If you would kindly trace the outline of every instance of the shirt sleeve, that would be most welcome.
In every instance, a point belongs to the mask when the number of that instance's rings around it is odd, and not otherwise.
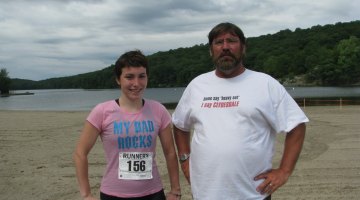
[[[171,116],[167,109],[162,104],[158,104],[160,105],[161,115],[162,116],[161,119],[161,125],[160,130],[162,130],[166,128],[171,122]]]
[[[103,128],[102,127],[104,116],[103,108],[102,104],[98,104],[98,105],[94,107],[88,116],[86,120],[90,123],[101,132]]]
[[[305,114],[296,102],[281,84],[274,80],[271,84],[271,88],[270,92],[277,97],[272,99],[275,117],[275,124],[273,127],[276,133],[288,133],[294,128],[301,123],[304,123],[309,121]]]
[[[191,88],[190,90],[191,84],[189,84],[189,85],[185,90],[182,96],[179,101],[177,106],[172,116],[172,121],[174,125],[175,126],[181,130],[188,132],[190,131],[191,122],[190,118],[191,108],[190,110],[191,100]]]

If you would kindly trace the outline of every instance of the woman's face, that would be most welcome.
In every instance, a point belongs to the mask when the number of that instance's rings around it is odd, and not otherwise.
[[[147,86],[148,78],[146,72],[146,68],[142,67],[133,67],[129,66],[131,67],[126,67],[122,68],[122,72],[120,76],[119,78],[118,76],[117,82],[120,86],[122,94],[123,95],[130,100],[134,101],[138,100],[142,100],[144,91]]]

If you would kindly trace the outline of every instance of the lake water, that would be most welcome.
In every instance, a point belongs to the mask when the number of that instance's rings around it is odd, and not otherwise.
[[[70,89],[59,89],[55,90],[36,90],[16,91],[16,93],[29,92],[34,93],[34,95],[17,95],[6,97],[0,97],[0,110],[35,110],[58,111],[89,111],[97,104],[104,101],[118,98],[120,93],[118,89],[96,90]],[[286,89],[293,98],[306,98],[329,97],[360,97],[360,87],[290,87]],[[145,93],[145,98],[153,99],[163,103],[177,103],[179,100],[185,88],[148,88]]]
[[[19,90],[14,93],[22,93],[27,92],[34,93],[34,95],[15,95],[7,97],[0,97],[0,110],[52,110],[56,111],[60,110],[67,111],[90,110],[97,104],[104,101],[118,98],[120,95],[119,89],[90,90],[76,89],[58,89],[54,90]],[[148,88],[145,92],[145,98],[157,100],[163,103],[169,103],[178,102],[185,88]]]

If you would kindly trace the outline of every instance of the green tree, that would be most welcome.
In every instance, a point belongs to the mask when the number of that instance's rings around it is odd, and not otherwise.
[[[359,75],[360,77],[360,65],[359,67],[360,59],[360,39],[355,36],[351,36],[349,39],[345,39],[340,41],[336,49],[338,54],[338,58],[337,63],[341,70],[341,74],[339,74],[339,81],[346,84],[351,84],[356,82],[360,80]]]
[[[9,91],[11,80],[8,75],[8,73],[6,69],[4,68],[3,67],[0,71],[0,94],[9,94]]]

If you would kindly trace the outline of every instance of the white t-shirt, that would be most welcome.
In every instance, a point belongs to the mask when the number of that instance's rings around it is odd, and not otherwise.
[[[254,181],[255,176],[272,168],[272,159],[274,152],[274,145],[276,134],[288,132],[302,122],[308,122],[308,119],[297,104],[280,83],[268,75],[246,69],[240,76],[226,79],[217,77],[214,71],[203,74],[194,79],[185,90],[172,117],[173,122],[176,127],[185,131],[189,131],[194,127],[194,132],[191,144],[190,171],[191,186],[194,199],[214,200],[223,199],[229,200],[236,199],[264,199],[267,195],[262,195],[256,191],[256,187],[264,180]]]

